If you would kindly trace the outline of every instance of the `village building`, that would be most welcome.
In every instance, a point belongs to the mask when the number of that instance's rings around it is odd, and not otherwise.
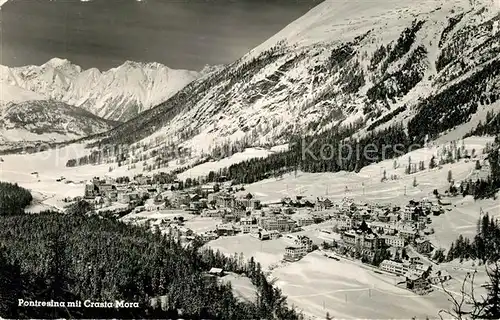
[[[359,228],[350,230],[343,233],[341,237],[345,246],[352,249],[359,248],[365,253],[370,254],[384,245],[384,240],[371,230],[364,221],[363,221]]]
[[[380,269],[387,272],[398,275],[403,275],[410,271],[410,264],[407,262],[403,262],[403,263],[390,260],[383,260],[379,266]]]
[[[268,231],[275,230],[279,231],[280,232],[288,232],[292,230],[295,224],[295,222],[285,217],[265,217],[267,218],[260,219],[260,227]]]
[[[386,235],[382,237],[384,240],[386,245],[397,248],[403,248],[405,245],[405,240],[397,236]]]
[[[417,215],[416,211],[416,207],[412,205],[407,205],[404,209],[402,213],[403,220],[408,221],[412,221],[416,220]]]
[[[220,236],[231,236],[235,235],[237,231],[235,227],[231,224],[225,224],[221,225],[218,225],[216,228],[216,233]]]
[[[413,229],[405,228],[407,227],[403,227],[398,229],[398,234],[408,242],[412,242],[415,240],[417,233],[417,231]]]
[[[224,276],[224,272],[222,268],[218,268],[212,267],[209,271],[208,273],[212,275],[218,276],[220,277]]]
[[[303,217],[299,217],[296,221],[297,221],[297,225],[300,227],[306,226],[314,224],[314,219],[312,217],[308,216],[301,216]]]
[[[427,239],[419,238],[415,240],[415,247],[418,252],[422,254],[426,254],[430,253],[433,249],[431,242]]]
[[[261,240],[270,240],[270,236],[269,232],[265,231],[266,230],[262,230],[258,232],[258,238]]]
[[[334,219],[333,219],[333,220],[339,230],[349,230],[355,227],[355,223],[352,218],[342,215]]]
[[[289,246],[285,248],[284,260],[292,262],[300,260],[307,252],[303,246]]]
[[[270,240],[274,240],[279,238],[280,236],[281,238],[281,233],[276,230],[272,230],[268,232]]]
[[[305,247],[306,252],[310,252],[313,251],[312,246],[313,248],[313,243],[311,239],[306,236],[298,236],[296,240],[295,238],[294,244],[297,246],[301,246]]]
[[[323,210],[327,210],[333,207],[333,203],[330,199],[326,198],[317,198],[316,205],[315,203],[315,208],[320,211]]]
[[[249,224],[251,225],[246,224],[245,225],[241,225],[240,228],[241,232],[246,234],[247,233],[258,233],[259,229],[260,228],[256,225]]]
[[[426,292],[427,291],[429,287],[429,283],[428,282],[422,275],[409,272],[405,275],[406,281],[406,288],[413,291],[418,294],[422,294]]]

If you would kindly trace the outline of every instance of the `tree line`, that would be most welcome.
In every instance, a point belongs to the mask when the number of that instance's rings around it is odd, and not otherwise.
[[[500,225],[495,218],[485,214],[477,220],[477,232],[475,236],[472,240],[461,235],[456,240],[451,246],[447,254],[446,258],[447,262],[456,259],[464,260],[471,259],[479,259],[482,263],[493,262],[500,260]]]

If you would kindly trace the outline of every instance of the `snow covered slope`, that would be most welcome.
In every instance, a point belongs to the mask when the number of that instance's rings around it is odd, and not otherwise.
[[[40,66],[29,66],[14,68],[0,66],[0,81],[2,85],[15,86],[37,93],[48,99],[52,99],[83,108],[94,114],[106,119],[124,121],[134,117],[139,113],[166,100],[193,80],[199,77],[199,72],[183,70],[175,70],[158,63],[142,63],[127,61],[122,65],[104,72],[94,68],[85,70],[65,59],[54,58]]]
[[[0,105],[4,105],[10,102],[16,103],[21,102],[33,100],[43,100],[45,97],[32,91],[27,90],[17,86],[11,85],[4,83],[0,83]]]
[[[83,109],[65,104],[61,102],[41,100],[31,100],[15,103],[11,102],[0,106],[0,149],[11,149],[21,147],[31,146],[35,143],[44,142],[57,142],[80,138],[108,130],[117,124],[112,121],[102,119]]]
[[[151,150],[165,145],[181,143],[201,153],[224,145],[238,143],[244,147],[286,144],[291,133],[316,134],[334,126],[354,124],[361,134],[400,122],[407,126],[411,137],[418,139],[428,134],[433,136],[468,121],[480,105],[491,109],[500,96],[500,33],[497,28],[500,17],[500,5],[489,0],[470,1],[464,0],[444,1],[432,0],[416,1],[376,0],[372,1],[352,0],[327,0],[234,63],[190,84],[167,101],[109,132],[96,138],[102,143],[117,143],[138,146],[143,150]]]

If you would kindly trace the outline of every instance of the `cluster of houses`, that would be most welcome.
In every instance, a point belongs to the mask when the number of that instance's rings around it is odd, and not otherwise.
[[[432,243],[428,240],[428,236],[434,232],[429,226],[431,219],[429,215],[442,208],[437,207],[427,200],[419,202],[411,201],[403,208],[390,206],[379,205],[357,204],[351,199],[345,198],[337,205],[337,210],[332,219],[336,227],[336,231],[340,232],[342,236],[343,244],[348,247],[359,247],[366,255],[373,255],[374,251],[379,249],[384,246],[398,249],[410,245],[414,246],[419,253],[428,254],[433,250]]]
[[[419,201],[411,201],[403,208],[386,205],[371,205],[360,203],[356,203],[351,199],[346,198],[332,206],[334,213],[332,217],[334,224],[334,231],[339,232],[342,239],[336,243],[335,251],[344,255],[362,257],[366,259],[373,259],[376,253],[384,249],[388,252],[389,257],[380,263],[379,268],[384,271],[405,278],[406,289],[422,294],[428,292],[431,284],[437,284],[449,280],[451,276],[445,271],[433,271],[431,267],[424,264],[417,253],[428,256],[434,248],[427,237],[434,232],[429,226],[431,222],[430,215],[437,215],[443,213],[442,204],[427,200]],[[406,248],[416,251],[414,253],[406,254]]]
[[[432,266],[424,264],[418,256],[410,253],[407,258],[403,261],[383,260],[379,267],[383,271],[402,277],[404,277],[406,288],[420,294],[428,293],[431,289],[431,285],[436,285],[442,283],[451,279],[451,275],[445,270],[433,270]]]

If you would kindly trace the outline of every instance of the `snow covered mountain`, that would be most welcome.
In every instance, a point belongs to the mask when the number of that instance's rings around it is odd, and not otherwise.
[[[481,107],[483,116],[490,109],[498,109],[497,101],[500,96],[500,34],[498,27],[500,16],[500,4],[489,0],[473,1],[464,0],[444,1],[432,0],[416,1],[377,0],[373,1],[351,0],[335,1],[322,3],[237,61],[190,84],[167,101],[110,131],[92,138],[98,144],[125,144],[151,158],[162,148],[170,145],[185,146],[200,154],[221,147],[278,145],[289,142],[290,134],[314,135],[337,126],[351,126],[358,136],[396,124],[403,124],[412,140],[422,142],[427,135],[434,139],[441,133],[466,123],[473,117],[478,121],[477,110]]]
[[[9,149],[32,146],[37,143],[41,143],[58,142],[81,138],[90,135],[109,130],[116,125],[113,121],[102,119],[83,109],[65,104],[66,103],[47,100],[29,100],[31,101],[11,102],[0,106],[0,149]]]
[[[175,70],[158,63],[142,63],[127,61],[122,65],[104,72],[94,68],[86,70],[64,59],[54,58],[40,66],[29,66],[14,68],[0,66],[0,81],[2,85],[16,86],[38,94],[45,98],[62,102],[71,105],[83,108],[100,117],[112,120],[125,121],[134,117],[141,112],[166,100],[193,80],[199,77],[199,72],[183,70]]]

